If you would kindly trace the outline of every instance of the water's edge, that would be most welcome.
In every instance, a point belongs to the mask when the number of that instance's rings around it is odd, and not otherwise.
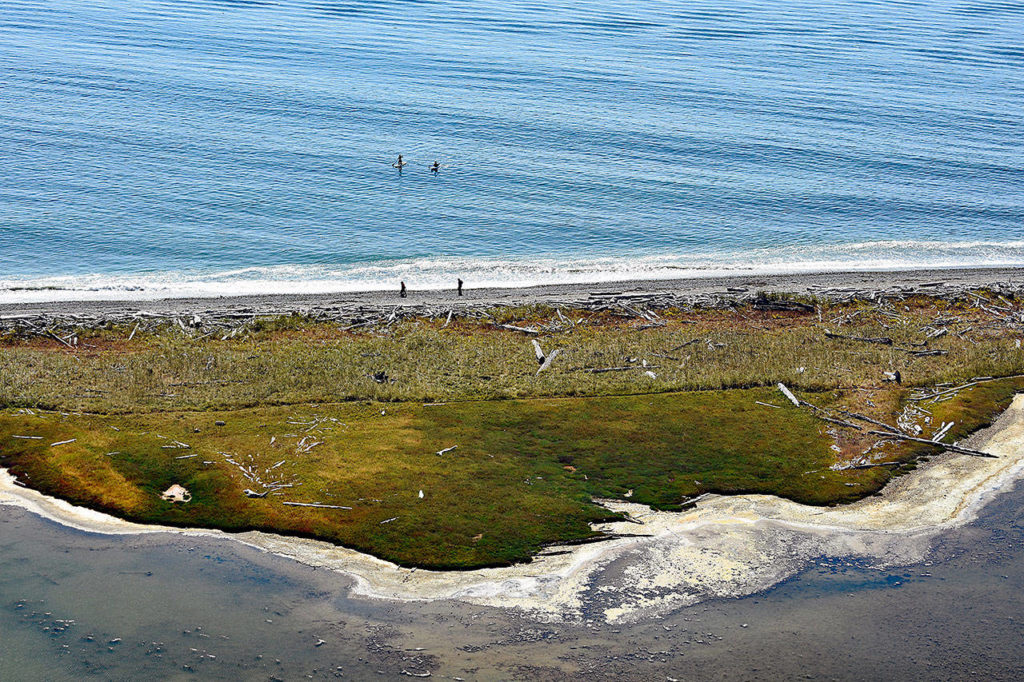
[[[1000,455],[993,459],[944,455],[891,482],[880,494],[843,507],[815,508],[764,495],[718,496],[684,513],[654,512],[640,505],[607,501],[609,508],[628,512],[644,525],[608,524],[600,527],[650,535],[570,548],[567,554],[540,556],[530,564],[465,572],[444,572],[404,569],[374,557],[323,542],[290,538],[259,532],[228,534],[216,530],[170,528],[137,524],[70,504],[18,485],[6,470],[0,470],[0,504],[19,506],[47,519],[87,532],[110,534],[169,533],[188,536],[224,537],[313,566],[342,573],[354,579],[353,593],[364,597],[403,601],[458,600],[475,604],[518,609],[540,620],[574,620],[594,611],[610,622],[632,620],[713,597],[745,595],[764,590],[799,572],[813,556],[857,557],[881,566],[911,564],[924,558],[932,539],[943,530],[971,522],[982,507],[1024,473],[1024,395],[1019,395],[996,423],[971,437],[972,446]]]

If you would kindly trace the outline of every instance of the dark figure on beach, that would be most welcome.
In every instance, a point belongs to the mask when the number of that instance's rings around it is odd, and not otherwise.
[[[430,165],[430,171],[434,174],[436,175],[439,171],[439,162],[435,160],[435,161],[431,167]]]
[[[396,162],[391,165],[397,169],[401,170],[404,165],[408,165],[403,160],[403,155],[399,154]]]
[[[458,296],[463,296],[463,284],[464,284],[463,280],[459,279],[457,281],[457,288]]]
[[[900,384],[902,383],[902,378],[901,374],[899,370],[894,371],[894,379],[895,383]]]
[[[404,281],[401,281],[400,296],[402,298],[406,298],[407,296],[407,289],[406,285]]]

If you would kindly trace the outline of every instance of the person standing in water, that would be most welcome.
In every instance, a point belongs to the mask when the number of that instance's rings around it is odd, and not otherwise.
[[[403,155],[399,154],[396,162],[391,165],[396,168],[400,170],[402,169],[404,165],[408,165],[403,160]]]

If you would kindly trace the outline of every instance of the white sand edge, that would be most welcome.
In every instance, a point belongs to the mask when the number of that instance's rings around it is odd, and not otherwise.
[[[828,508],[811,507],[765,495],[719,496],[701,502],[697,508],[683,513],[655,512],[639,504],[609,503],[610,508],[627,511],[643,524],[607,524],[609,530],[649,535],[571,548],[566,554],[540,557],[528,565],[460,572],[445,572],[404,569],[371,556],[325,543],[256,532],[232,534],[211,530],[142,525],[73,505],[17,485],[9,472],[0,468],[0,504],[12,505],[81,531],[107,534],[170,533],[231,538],[251,546],[310,565],[331,569],[353,577],[355,595],[406,601],[453,598],[476,604],[523,609],[542,619],[580,619],[627,620],[712,596],[739,596],[762,590],[796,573],[814,557],[860,557],[881,565],[907,564],[924,559],[932,537],[941,530],[973,521],[981,507],[1024,473],[1024,394],[1017,396],[995,425],[974,436],[975,446],[1000,457],[987,459],[946,454],[891,482],[882,493],[850,505]]]

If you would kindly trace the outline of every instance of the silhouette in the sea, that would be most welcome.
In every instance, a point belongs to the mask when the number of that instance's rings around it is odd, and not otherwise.
[[[439,171],[440,169],[439,162],[435,160],[433,164],[429,169],[432,173],[436,175]]]
[[[457,280],[457,290],[458,296],[463,296],[463,287],[464,281],[460,278],[458,279]]]
[[[396,162],[391,165],[396,168],[400,170],[404,167],[407,163],[403,161],[403,155],[399,154]]]
[[[404,281],[401,281],[400,284],[401,285],[400,292],[400,297],[402,298],[406,298],[407,296],[407,289],[406,285]]]

